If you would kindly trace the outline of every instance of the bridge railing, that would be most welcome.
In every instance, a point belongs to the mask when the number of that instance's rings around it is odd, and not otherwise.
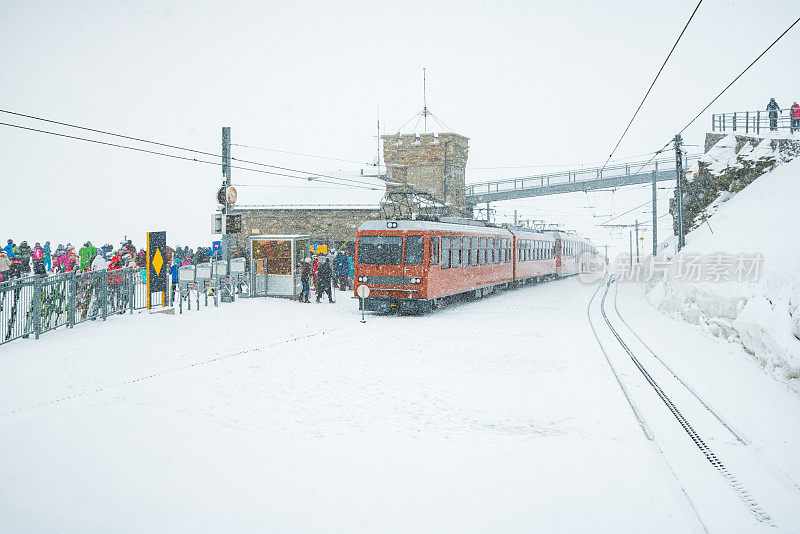
[[[650,161],[643,161],[597,167],[578,169],[535,175],[496,180],[474,183],[466,185],[466,197],[485,194],[546,187],[555,185],[593,181],[605,178],[612,178],[652,173],[650,172],[674,169],[675,157],[654,159]],[[699,155],[684,156],[684,167],[690,160],[698,159]]]
[[[797,119],[793,127],[791,109],[785,109],[777,112],[770,118],[770,111],[764,110],[748,111],[717,114],[712,114],[712,132],[724,132],[728,131],[759,134],[766,131],[779,131],[800,132],[800,119]]]

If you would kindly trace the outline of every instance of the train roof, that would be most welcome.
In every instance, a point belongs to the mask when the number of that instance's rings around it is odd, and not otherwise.
[[[479,225],[458,223],[445,220],[371,220],[363,222],[357,230],[379,231],[384,230],[411,231],[436,231],[468,233],[488,233],[496,235],[508,236],[512,235],[510,231],[504,228],[490,225]]]

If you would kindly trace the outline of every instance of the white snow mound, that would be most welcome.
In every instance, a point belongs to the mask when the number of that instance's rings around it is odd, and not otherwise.
[[[760,177],[737,194],[722,196],[706,210],[712,214],[706,222],[686,236],[687,246],[680,252],[685,258],[701,255],[706,266],[714,256],[736,257],[742,254],[763,256],[756,279],[741,281],[737,279],[714,281],[705,276],[696,282],[675,276],[676,269],[674,260],[669,274],[661,280],[651,282],[648,292],[648,300],[665,312],[702,326],[716,336],[741,343],[765,370],[800,392],[800,241],[796,238],[800,224],[800,159],[781,165]],[[766,146],[748,148],[755,153],[765,150]]]

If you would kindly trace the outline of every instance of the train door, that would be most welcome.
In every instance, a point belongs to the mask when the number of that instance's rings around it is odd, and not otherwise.
[[[562,266],[562,240],[557,237],[555,241],[555,250],[556,270],[560,269]]]
[[[423,279],[424,239],[423,235],[407,235],[404,237],[403,260],[403,277]],[[414,297],[420,297],[417,293]]]

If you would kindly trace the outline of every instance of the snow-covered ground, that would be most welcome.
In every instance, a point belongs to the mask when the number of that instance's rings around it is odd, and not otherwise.
[[[141,314],[49,333],[38,341],[19,340],[0,348],[0,529],[4,532],[410,532],[685,532],[721,524],[706,515],[743,515],[735,499],[730,510],[700,510],[701,524],[683,490],[687,465],[670,463],[642,433],[588,326],[587,306],[597,286],[569,279],[508,292],[420,317],[369,316],[363,325],[355,302],[341,294],[337,304],[301,304],[285,300],[255,299],[174,316]],[[783,472],[790,486],[800,479],[798,397],[762,375],[752,361],[728,355],[740,346],[706,337],[704,350],[714,350],[714,359],[700,360],[687,353],[676,354],[682,369]],[[619,297],[667,356],[676,331],[703,338],[694,326],[666,320],[635,293]],[[744,513],[743,531],[762,528]],[[779,530],[791,531],[793,525],[779,522]],[[771,495],[757,494],[766,507]],[[656,419],[653,426],[677,423]],[[709,469],[703,459],[696,469]]]

